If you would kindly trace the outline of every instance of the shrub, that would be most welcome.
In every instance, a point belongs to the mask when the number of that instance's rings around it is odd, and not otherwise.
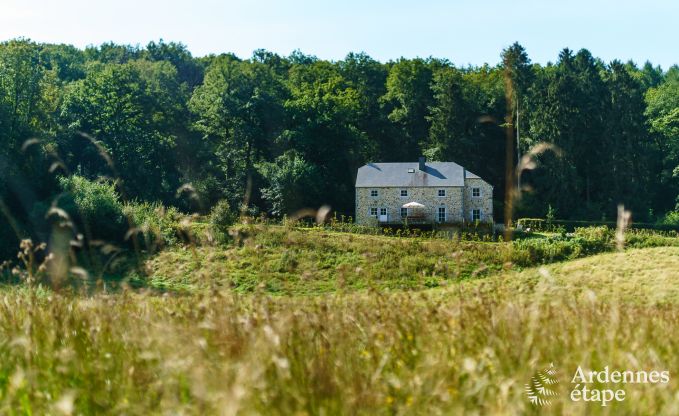
[[[605,226],[609,228],[616,228],[617,224],[615,221],[590,221],[568,220],[551,220],[551,227],[545,219],[535,218],[522,218],[516,221],[524,230],[529,227],[533,231],[553,231],[560,227],[564,228],[568,231],[572,231],[576,228],[581,227],[586,227]],[[672,223],[676,217],[679,222],[679,215],[668,214],[661,222],[655,224],[638,222],[634,222],[630,225],[629,229],[641,229],[663,231],[679,231],[679,223]]]
[[[113,183],[106,181],[92,181],[80,176],[74,176],[58,178],[61,187],[67,194],[60,206],[84,228],[89,238],[96,239],[119,241],[123,240],[127,227],[123,211],[123,206],[116,191]]]
[[[659,221],[659,225],[663,225],[679,227],[679,211],[670,211]]]
[[[574,233],[570,235],[565,234],[558,236],[547,238],[520,239],[513,242],[514,251],[512,260],[519,265],[524,266],[574,259],[578,257],[604,252],[613,248],[613,230],[601,225],[600,227],[592,227],[576,228]]]
[[[179,241],[180,225],[182,215],[175,207],[166,207],[159,203],[137,202],[126,204],[123,209],[124,213],[129,219],[132,227],[134,227],[129,235],[143,245],[143,248],[154,251],[164,246],[173,245]]]
[[[211,228],[217,241],[222,243],[228,241],[228,234],[229,228],[237,221],[237,215],[232,210],[227,200],[221,200],[212,208],[209,219]]]
[[[547,231],[547,224],[546,220],[537,218],[522,218],[517,220],[517,225],[524,230],[531,229],[531,231]]]
[[[606,226],[600,226],[598,227],[581,227],[575,228],[574,236],[583,248],[585,254],[593,254],[605,251],[613,247],[614,231]]]
[[[579,241],[572,239],[565,239],[561,237],[553,237],[555,238],[535,239],[527,239],[517,240],[513,242],[514,253],[512,255],[512,261],[521,266],[529,266],[554,262],[580,257],[583,253],[583,248]]]
[[[679,244],[679,240],[677,240],[678,234],[676,231],[663,231],[665,232],[646,230],[628,230],[625,234],[625,243],[626,247],[635,248],[662,247],[660,246],[675,246]]]

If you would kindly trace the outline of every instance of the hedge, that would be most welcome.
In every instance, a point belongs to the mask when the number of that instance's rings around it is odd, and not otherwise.
[[[545,219],[537,218],[521,218],[516,223],[524,229],[530,228],[533,231],[551,231],[563,227],[567,232],[572,232],[577,228],[584,227],[605,226],[609,228],[617,228],[617,223],[613,221],[585,221],[563,220],[553,220],[549,221]],[[633,223],[630,224],[629,228],[634,229],[644,229],[662,231],[675,231],[679,232],[679,225],[647,223]]]

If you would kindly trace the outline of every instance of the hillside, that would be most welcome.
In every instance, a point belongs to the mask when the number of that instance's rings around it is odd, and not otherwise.
[[[520,272],[503,274],[499,276],[470,283],[475,288],[509,297],[532,297],[539,296],[575,299],[594,296],[606,302],[625,303],[647,305],[679,304],[679,247],[656,247],[655,248],[633,249],[625,252],[607,253],[586,258],[525,270]]]
[[[436,239],[402,238],[336,232],[313,228],[306,229],[271,226],[236,227],[236,242],[227,246],[171,247],[146,262],[147,282],[152,287],[174,290],[192,290],[211,287],[229,288],[242,293],[261,291],[273,294],[315,294],[368,289],[420,289],[443,286],[459,279],[485,276],[498,271],[512,258],[509,244],[472,241],[456,241]]]
[[[23,286],[4,286],[0,314],[0,352],[0,408],[27,414],[68,414],[68,408],[79,414],[149,414],[180,410],[187,414],[463,414],[520,414],[532,411],[522,386],[542,367],[553,361],[563,382],[577,365],[599,368],[675,369],[679,364],[672,334],[679,332],[677,310],[679,247],[632,249],[522,270],[501,270],[495,262],[509,246],[495,243],[416,240],[276,228],[253,234],[240,245],[165,250],[147,263],[154,279],[175,287],[165,295],[134,291],[86,296]],[[679,401],[674,394],[678,385],[673,377],[666,386],[642,385],[626,386],[629,399],[607,408],[570,402],[562,393],[543,414],[670,414]],[[463,278],[460,284],[442,271],[459,259],[470,270],[474,258],[485,258],[494,265],[483,279]],[[426,278],[409,275],[421,265],[448,288],[414,291],[395,288],[418,288]],[[249,278],[255,286],[259,267],[265,287],[229,286],[231,273]],[[280,268],[286,251],[295,259],[294,268]],[[311,293],[318,296],[279,296]],[[282,290],[271,291],[275,281]],[[383,279],[369,284],[369,278]]]
[[[260,225],[240,226],[232,228],[233,241],[226,245],[172,246],[151,257],[145,264],[144,274],[138,282],[143,285],[171,291],[192,291],[206,289],[228,289],[241,293],[259,292],[280,295],[316,294],[359,291],[368,289],[387,290],[418,290],[446,286],[462,280],[492,276],[501,272],[584,257],[614,249],[612,232],[601,227],[581,229],[569,237],[536,235],[512,243],[484,241],[473,235],[451,239],[431,238],[412,238],[339,232],[317,227],[307,228]],[[642,231],[628,233],[629,247],[679,246],[679,239]]]

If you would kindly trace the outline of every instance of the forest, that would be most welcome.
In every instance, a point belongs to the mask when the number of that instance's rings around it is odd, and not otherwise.
[[[503,218],[507,172],[516,167],[518,155],[532,156],[519,180],[523,191],[513,217],[545,217],[548,211],[558,219],[614,220],[618,204],[624,204],[637,222],[679,222],[679,66],[663,69],[650,63],[604,62],[585,50],[562,49],[554,63],[533,64],[526,50],[517,42],[499,52],[497,65],[456,67],[449,58],[404,58],[382,63],[363,53],[350,53],[341,61],[328,61],[296,51],[286,57],[259,49],[247,60],[228,53],[195,58],[182,43],[155,41],[143,47],[109,43],[85,48],[16,39],[0,43],[0,212],[1,258],[16,252],[20,238],[31,237],[37,240],[48,227],[47,214],[68,208],[67,190],[81,183],[109,183],[127,201],[158,203],[185,212],[207,213],[221,201],[249,215],[279,218],[307,207],[329,206],[340,215],[353,216],[356,169],[367,162],[415,161],[422,154],[430,160],[455,161],[494,185],[496,221]]]

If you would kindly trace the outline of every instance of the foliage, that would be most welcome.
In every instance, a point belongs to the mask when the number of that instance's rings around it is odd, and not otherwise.
[[[679,211],[670,211],[658,222],[661,223],[659,224],[672,226],[679,227]]]
[[[583,221],[561,220],[552,220],[550,225],[548,220],[540,218],[521,218],[516,222],[525,230],[529,228],[532,231],[545,231],[550,232],[559,227],[563,227],[567,231],[573,231],[580,227],[592,227],[605,226],[614,230],[617,226],[617,223],[612,221]],[[632,222],[628,227],[633,230],[654,230],[662,232],[679,232],[679,226],[671,221],[672,215],[668,214],[667,218],[671,220],[667,222],[661,221],[657,223]]]
[[[652,133],[657,141],[660,152],[658,159],[662,161],[660,168],[660,180],[663,186],[663,195],[668,203],[679,203],[679,178],[679,69],[675,66],[668,71],[663,82],[646,91],[646,100],[647,106],[645,114],[649,121]]]
[[[80,227],[89,239],[98,239],[117,242],[123,241],[128,225],[124,215],[123,204],[120,199],[113,183],[109,182],[99,182],[91,181],[81,176],[74,175],[69,177],[61,177],[58,182],[66,194],[61,203],[62,208],[74,218],[79,219]]]
[[[319,179],[320,174],[315,166],[307,162],[297,152],[287,152],[271,163],[262,163],[258,165],[258,170],[269,185],[261,190],[263,199],[269,204],[271,214],[279,217],[288,213],[294,213],[303,208],[315,207],[319,205],[322,186]]]
[[[513,242],[516,251],[514,258],[518,265],[523,266],[528,266],[543,263],[547,263],[570,260],[590,254],[606,251],[608,247],[597,240],[589,240],[582,238],[564,238],[560,236],[555,236],[544,239],[520,239]]]
[[[153,252],[158,250],[164,247],[176,244],[180,241],[182,231],[181,222],[184,216],[176,208],[170,207],[169,208],[157,203],[140,202],[126,203],[123,208],[123,213],[128,219],[132,227],[128,234],[131,238],[135,238],[140,245],[144,248]]]
[[[404,59],[382,64],[363,53],[352,53],[333,63],[297,51],[287,57],[260,49],[246,60],[230,54],[194,58],[182,43],[152,42],[143,47],[109,43],[80,50],[71,46],[43,44],[21,39],[0,43],[0,194],[10,219],[29,235],[43,240],[51,232],[34,207],[48,205],[61,192],[54,175],[113,178],[124,199],[174,206],[184,212],[207,214],[220,199],[227,199],[231,207],[246,205],[249,212],[267,212],[281,218],[306,207],[328,205],[341,215],[353,215],[355,171],[366,162],[415,160],[420,155],[457,162],[494,185],[495,218],[502,218],[507,163],[506,134],[509,128],[520,134],[519,153],[531,158],[520,178],[525,191],[518,203],[518,216],[541,216],[551,207],[565,220],[595,220],[615,218],[618,203],[623,202],[638,221],[657,221],[651,213],[674,210],[679,190],[679,146],[676,124],[678,70],[601,61],[586,50],[562,50],[556,63],[544,66],[532,63],[527,51],[517,42],[502,50],[499,66],[459,67],[444,59]],[[538,143],[551,143],[553,151],[531,151]]]
[[[211,228],[219,242],[225,242],[228,240],[229,228],[238,220],[238,214],[232,210],[227,200],[220,200],[212,209],[210,213],[209,220]]]
[[[105,175],[122,178],[122,187],[135,196],[151,200],[158,199],[170,200],[179,186],[173,149],[176,145],[176,123],[183,119],[185,91],[178,83],[176,71],[169,63],[161,62],[136,61],[120,65],[116,64],[104,65],[89,73],[84,79],[75,82],[68,88],[61,111],[61,122],[68,128],[61,140],[62,150],[70,156],[66,162],[77,164],[79,172],[89,176]],[[90,143],[78,133],[83,131],[95,139],[97,143]]]
[[[207,69],[204,82],[194,92],[190,101],[190,109],[196,116],[195,127],[211,142],[210,147],[215,151],[217,170],[224,184],[221,197],[227,197],[233,207],[241,203],[246,192],[247,181],[252,179],[254,162],[269,156],[274,140],[280,133],[283,116],[282,104],[285,97],[285,91],[280,80],[268,65],[258,62],[243,62],[229,56],[221,56],[214,60]]]

